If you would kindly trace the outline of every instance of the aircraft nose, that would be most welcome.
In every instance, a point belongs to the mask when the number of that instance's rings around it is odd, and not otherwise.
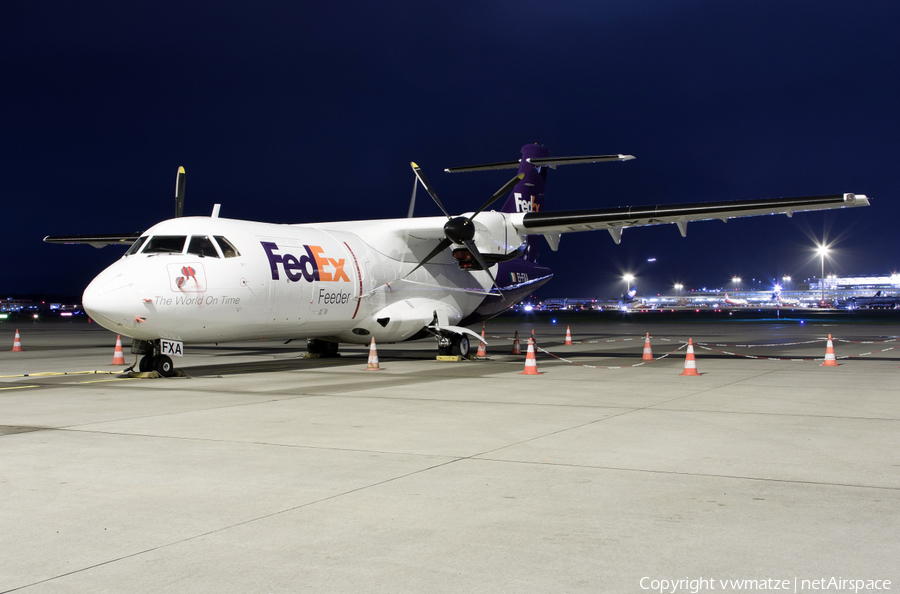
[[[109,271],[104,271],[89,284],[83,295],[82,302],[85,312],[94,320],[111,331],[120,331],[125,328],[131,328],[134,324],[134,316],[130,311],[133,305],[129,296],[133,284],[122,274]]]

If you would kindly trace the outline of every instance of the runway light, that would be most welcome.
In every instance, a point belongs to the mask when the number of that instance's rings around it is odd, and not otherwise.
[[[552,319],[552,323],[555,324],[557,323],[557,320],[556,319]]]

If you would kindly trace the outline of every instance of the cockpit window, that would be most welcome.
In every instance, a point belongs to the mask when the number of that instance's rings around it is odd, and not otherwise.
[[[127,256],[138,252],[141,247],[147,239],[147,236],[142,236],[137,239],[127,251],[125,255]]]
[[[222,250],[223,254],[225,258],[237,257],[241,255],[240,254],[233,244],[225,238],[221,236],[214,236],[219,245]]]
[[[146,246],[143,251],[144,254],[153,253],[182,253],[187,236],[170,236],[162,235],[160,236],[154,236],[148,241]]]
[[[189,254],[194,254],[203,257],[211,257],[218,258],[219,256],[211,240],[206,236],[192,236],[189,245],[187,252]]]

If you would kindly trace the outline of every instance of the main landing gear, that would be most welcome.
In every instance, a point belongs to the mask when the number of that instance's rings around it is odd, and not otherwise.
[[[136,354],[143,355],[138,365],[138,370],[142,372],[157,371],[162,377],[172,377],[175,373],[175,369],[172,360],[169,356],[160,354],[159,341],[146,341],[135,339],[132,344],[131,352]]]
[[[465,359],[469,357],[470,353],[470,345],[469,338],[465,335],[454,335],[450,337],[437,335],[439,355],[444,356],[460,356]]]

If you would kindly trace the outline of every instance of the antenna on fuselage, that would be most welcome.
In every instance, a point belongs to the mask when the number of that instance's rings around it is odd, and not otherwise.
[[[176,178],[176,188],[175,199],[176,203],[175,212],[175,217],[179,218],[183,216],[186,176],[184,166],[179,166]]]

